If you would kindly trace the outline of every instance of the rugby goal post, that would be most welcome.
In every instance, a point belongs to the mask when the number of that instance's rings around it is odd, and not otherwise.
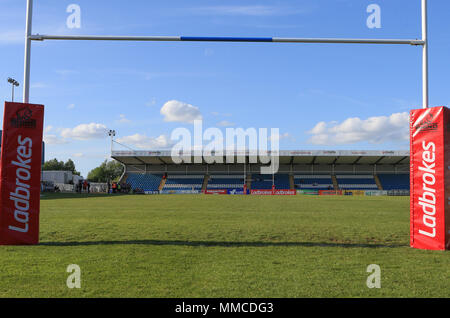
[[[411,246],[416,248],[431,249],[450,249],[450,214],[449,210],[450,192],[446,193],[446,184],[450,177],[449,173],[450,159],[445,154],[450,135],[446,127],[450,124],[449,111],[445,108],[429,108],[428,67],[428,55],[427,0],[421,0],[422,10],[422,39],[371,39],[331,38],[291,38],[269,37],[215,37],[193,36],[106,36],[84,35],[77,36],[53,35],[41,35],[32,33],[32,22],[33,0],[27,0],[23,97],[23,105],[29,105],[31,58],[31,41],[61,40],[106,41],[166,41],[201,42],[291,43],[360,44],[405,45],[422,46],[423,51],[422,64],[422,110],[411,111]],[[31,229],[33,237],[26,233],[22,233],[26,239],[16,235],[11,241],[7,239],[12,235],[0,217],[0,244],[36,244],[38,228]],[[32,219],[39,219],[39,210],[28,213],[27,220],[36,227],[39,223]],[[11,190],[4,181],[2,176],[2,198],[6,197]],[[6,211],[2,205],[1,215],[11,214],[13,211]],[[426,138],[435,138],[429,142]],[[446,169],[446,160],[449,161]]]

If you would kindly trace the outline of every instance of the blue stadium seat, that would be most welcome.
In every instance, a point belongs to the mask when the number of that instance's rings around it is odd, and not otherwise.
[[[272,179],[272,175],[263,174],[253,174],[252,177],[251,188],[254,189],[261,190],[268,189],[272,189],[272,185],[273,183]],[[287,190],[285,189],[290,189],[290,186],[289,175],[285,174],[275,174],[274,179],[275,188],[278,189]]]
[[[203,185],[204,175],[169,175],[164,186],[163,190],[201,190]]]
[[[409,190],[410,188],[410,181],[409,174],[378,174],[381,183],[384,190]]]
[[[211,175],[209,178],[207,188],[210,189],[215,189],[232,190],[236,189],[239,190],[243,190],[244,182],[244,177],[241,173],[241,175]]]
[[[337,175],[336,177],[338,182],[339,188],[343,190],[378,190],[378,187],[376,183],[373,175]]]
[[[331,175],[294,175],[294,184],[297,189],[308,190],[323,190],[334,189],[332,180]]]
[[[130,185],[133,190],[140,189],[144,191],[154,191],[158,190],[161,182],[162,176],[163,175],[145,174],[133,173],[129,173],[126,182]]]

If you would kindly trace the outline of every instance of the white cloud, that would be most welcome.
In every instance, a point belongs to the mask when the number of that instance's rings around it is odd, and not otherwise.
[[[222,127],[230,127],[235,126],[235,123],[230,122],[226,120],[224,120],[216,124],[219,126]]]
[[[74,152],[73,157],[75,157],[79,158],[84,156],[84,154],[82,153],[75,153]]]
[[[56,145],[67,144],[68,142],[68,141],[62,138],[55,135],[49,134],[48,135],[44,135],[43,139],[46,144],[49,145]]]
[[[39,89],[40,88],[47,88],[48,86],[48,85],[42,82],[37,82],[32,84],[31,83],[31,88]]]
[[[314,144],[321,145],[350,144],[361,142],[367,142],[377,144],[389,141],[407,141],[409,138],[409,115],[406,111],[402,113],[395,113],[389,116],[385,116],[371,117],[363,120],[357,117],[347,119],[342,122],[329,122],[331,123],[320,122],[311,130],[308,133],[312,135],[309,141]]]
[[[161,135],[155,138],[153,137],[147,137],[146,135],[136,134],[135,135],[127,136],[117,139],[118,142],[128,145],[132,145],[138,148],[143,149],[163,149],[171,147],[173,143],[169,138],[169,137],[165,135]]]
[[[156,98],[152,98],[152,100],[148,101],[145,105],[149,107],[151,107],[155,105],[156,105]]]
[[[67,109],[74,109],[75,108],[75,104],[71,104],[67,106]]]
[[[119,116],[120,120],[119,118],[118,122],[123,123],[129,123],[132,121],[128,119],[127,119],[125,115],[124,114],[120,114]]]
[[[286,133],[279,135],[281,134],[273,135],[269,136],[268,139],[270,141],[278,140],[279,141],[283,139],[293,139],[293,138],[290,133]]]
[[[23,45],[25,41],[25,35],[23,30],[10,30],[12,31],[0,32],[0,45],[5,44],[5,45],[16,44],[21,44]]]
[[[50,132],[53,128],[53,126],[49,125],[45,127],[44,132],[46,133]]]
[[[233,114],[227,113],[223,113],[215,112],[210,113],[214,116],[229,117],[233,116],[231,115]]]
[[[97,123],[91,123],[89,124],[81,124],[73,128],[66,128],[62,130],[61,135],[64,138],[71,138],[79,140],[85,140],[107,138],[107,128],[105,125]]]
[[[159,112],[163,115],[166,122],[173,122],[192,123],[196,120],[202,120],[202,116],[200,112],[198,107],[182,102],[174,100],[172,100],[165,103]]]

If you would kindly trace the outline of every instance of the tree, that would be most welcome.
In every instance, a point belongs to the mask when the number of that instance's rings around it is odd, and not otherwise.
[[[42,170],[47,171],[59,171],[64,170],[64,162],[62,161],[58,161],[55,157],[54,159],[44,162],[44,164],[42,168]]]
[[[67,159],[69,160],[65,163],[64,164],[64,168],[65,170],[74,172],[75,175],[76,173],[75,164],[71,159]]]
[[[44,164],[42,168],[43,171],[70,171],[74,174],[76,175],[80,175],[80,172],[76,171],[75,164],[71,159],[68,159],[67,162],[59,161],[55,158],[54,159],[44,162]]]
[[[102,182],[102,183],[110,181],[117,181],[123,173],[124,169],[121,163],[117,161],[109,161],[105,160],[100,166],[95,168],[88,173],[88,179],[93,182]]]

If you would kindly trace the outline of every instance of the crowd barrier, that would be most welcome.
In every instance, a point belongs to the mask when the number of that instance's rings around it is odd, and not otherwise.
[[[391,190],[389,191],[388,192],[388,196],[408,196],[410,195],[410,191],[408,190]]]
[[[151,195],[161,194],[160,193],[160,191],[158,190],[155,190],[151,191],[144,191],[144,194]]]
[[[93,193],[107,193],[108,189],[108,187],[107,183],[90,183],[90,192]]]
[[[271,189],[260,190],[256,189],[254,190],[247,190],[247,194],[256,195],[310,195],[333,196],[349,195],[352,196],[410,196],[410,191],[408,190],[344,190],[287,190],[289,189],[284,190],[276,189],[273,193]],[[232,189],[234,190],[216,189],[202,191],[198,190],[165,190],[145,191],[144,193],[149,195],[162,194],[194,194],[225,195],[244,195],[244,190]],[[107,193],[107,183],[91,183],[90,193]],[[68,184],[62,184],[56,183],[55,185],[59,188],[60,192],[68,193],[76,191],[74,185]]]
[[[158,192],[161,194],[198,194],[202,192],[199,190],[161,190],[161,191],[149,191],[152,192],[156,192],[157,195]],[[156,193],[149,193],[151,194],[155,194]]]
[[[296,190],[297,194],[302,195],[319,195],[319,191],[317,190]]]
[[[343,195],[343,191],[339,190],[335,191],[337,190],[319,190],[319,195],[333,195],[331,196],[339,195]]]
[[[223,189],[210,189],[212,190],[207,190],[203,191],[204,194],[211,195],[224,195],[228,194],[228,191]]]
[[[333,190],[298,190],[295,192],[299,195],[312,195],[331,196],[329,195],[336,196],[344,195],[351,196],[409,196],[411,191],[407,190],[388,190],[390,191],[384,190],[337,190],[339,191]]]
[[[227,190],[227,194],[232,195],[244,195],[244,190],[233,189],[231,190]],[[250,191],[248,190],[246,190],[246,194],[250,194]]]
[[[366,191],[364,190],[345,190],[343,191],[344,195],[363,196],[365,195]]]
[[[107,193],[107,191],[108,187],[106,183],[90,183],[90,193]],[[69,184],[55,183],[55,186],[58,187],[59,191],[64,193],[68,193],[75,192],[75,187],[73,184]]]
[[[365,191],[365,195],[368,196],[386,196],[388,195],[388,191],[384,190],[368,190],[370,191]]]
[[[284,190],[280,189],[271,190],[271,189],[266,190],[266,189],[259,190],[255,189],[250,191],[251,195],[295,195],[297,194],[296,190],[292,190],[288,189]]]
[[[63,193],[71,192],[75,192],[75,190],[74,185],[69,184],[55,183],[54,185],[58,188],[60,192],[65,192]]]

